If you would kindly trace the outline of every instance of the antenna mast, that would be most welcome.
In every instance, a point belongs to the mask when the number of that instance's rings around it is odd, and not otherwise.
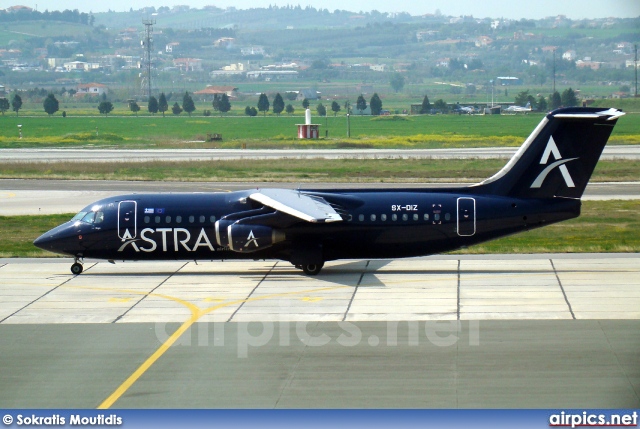
[[[150,99],[152,92],[151,74],[152,58],[152,44],[153,40],[152,36],[153,32],[153,26],[156,22],[154,18],[141,21],[145,26],[145,35],[144,39],[141,43],[144,51],[143,64],[143,74],[141,82],[141,91],[143,98]]]

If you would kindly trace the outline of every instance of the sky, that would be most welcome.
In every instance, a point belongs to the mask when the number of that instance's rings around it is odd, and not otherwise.
[[[382,12],[407,12],[413,15],[435,13],[438,9],[442,14],[451,16],[472,15],[477,18],[486,17],[516,19],[540,19],[548,16],[565,15],[571,19],[615,17],[626,18],[640,16],[640,0],[481,0],[463,0],[443,1],[415,0],[401,1],[379,0],[208,0],[135,0],[115,0],[92,2],[84,0],[41,0],[40,3],[27,0],[0,0],[0,8],[16,5],[28,6],[42,11],[46,9],[53,10],[76,9],[82,12],[104,12],[110,9],[116,11],[127,11],[132,7],[138,9],[147,6],[159,6],[188,5],[194,8],[201,8],[207,5],[214,5],[221,8],[232,6],[241,9],[264,7],[271,5],[285,6],[286,4],[305,6],[309,5],[318,8],[325,8],[331,11],[338,9],[356,12],[375,10]]]

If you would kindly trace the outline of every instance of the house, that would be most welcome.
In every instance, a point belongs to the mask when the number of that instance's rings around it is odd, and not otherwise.
[[[228,37],[221,37],[214,41],[214,47],[218,47],[221,48],[227,47],[234,43],[235,39],[236,38]]]
[[[289,78],[294,79],[298,77],[298,71],[292,70],[260,70],[256,71],[251,71],[246,73],[247,79],[257,79],[261,78],[268,81],[272,79],[282,79]]]
[[[576,60],[575,64],[577,68],[591,68],[592,70],[596,70],[600,69],[602,63],[594,61],[591,60],[591,57],[585,57],[585,59],[583,60]]]
[[[568,50],[562,54],[562,59],[567,61],[571,61],[575,60],[576,56],[576,52],[573,50]]]
[[[265,51],[263,47],[255,47],[251,46],[253,47],[246,47],[241,49],[241,55],[244,56],[263,56],[265,55]]]
[[[63,64],[64,69],[69,72],[74,71],[88,71],[100,69],[100,65],[97,63],[92,63],[80,61],[74,61],[68,62]]]
[[[173,60],[173,64],[181,71],[186,71],[184,72],[193,71],[202,71],[202,60],[194,58],[178,58]]]
[[[108,93],[108,88],[106,85],[98,83],[89,83],[87,84],[79,84],[76,89],[77,89],[75,96],[80,97],[87,95],[96,95],[100,96]]]
[[[167,53],[171,53],[179,47],[180,43],[178,42],[172,42],[165,45],[165,52]]]
[[[233,98],[237,97],[238,93],[238,88],[231,86],[217,86],[209,85],[205,89],[192,93],[195,95],[200,96],[204,99],[212,99],[216,95],[226,94],[228,97]]]
[[[509,85],[517,85],[521,84],[521,83],[520,79],[516,77],[507,76],[505,77],[497,77],[496,80],[496,84],[504,86]]]
[[[298,100],[300,101],[305,99],[305,98],[309,100],[320,100],[321,98],[321,92],[318,91],[313,89],[303,89],[298,92],[297,99]]]
[[[493,43],[493,39],[487,36],[479,36],[475,41],[475,46],[478,47],[486,47],[492,44]]]

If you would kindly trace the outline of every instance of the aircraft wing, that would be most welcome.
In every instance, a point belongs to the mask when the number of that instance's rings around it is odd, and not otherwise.
[[[342,218],[328,202],[320,197],[298,191],[285,189],[262,189],[248,196],[250,199],[272,208],[308,222],[317,223],[342,221]]]

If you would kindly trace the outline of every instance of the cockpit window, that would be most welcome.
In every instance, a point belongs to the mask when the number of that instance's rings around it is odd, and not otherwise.
[[[80,215],[84,214],[81,219],[82,222],[90,224],[99,224],[103,222],[104,220],[104,212],[100,211],[95,212],[82,213],[80,213],[74,217],[75,220],[80,219]]]
[[[85,212],[80,212],[74,216],[71,220],[71,221],[75,221],[80,220],[88,213]]]

